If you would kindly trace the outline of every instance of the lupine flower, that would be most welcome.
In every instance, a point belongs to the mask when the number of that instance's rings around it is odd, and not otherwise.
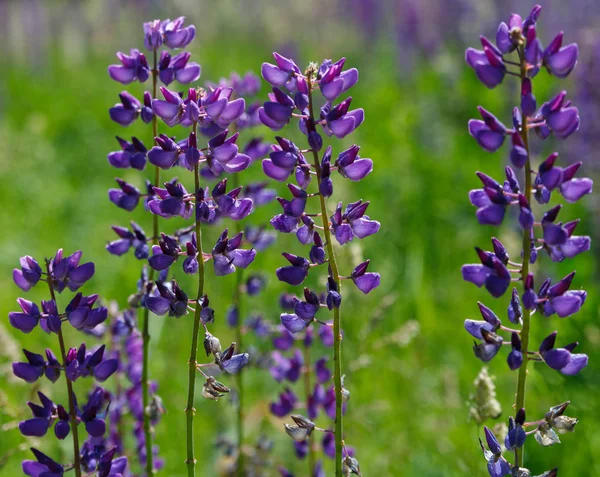
[[[162,51],[158,66],[160,80],[167,86],[174,80],[175,80],[182,84],[188,84],[199,79],[201,72],[201,68],[199,64],[195,62],[189,62],[192,53],[187,52],[183,52],[173,57],[166,51]]]
[[[23,350],[27,360],[27,363],[23,362],[17,362],[12,364],[13,374],[17,377],[29,383],[34,383],[44,374],[47,364],[42,355],[37,354],[24,349]]]
[[[215,361],[216,363],[222,371],[228,374],[237,374],[242,368],[248,364],[249,360],[249,353],[234,354],[235,344],[234,342],[226,350],[219,354],[215,354]]]
[[[298,165],[307,164],[302,154],[293,142],[282,137],[276,136],[278,145],[272,145],[272,151],[269,155],[269,159],[263,159],[262,164],[263,170],[266,175],[271,178],[281,182],[286,180],[294,171]]]
[[[291,266],[281,267],[276,270],[276,274],[279,280],[294,286],[300,285],[306,279],[310,265],[310,263],[307,259],[285,252],[281,254],[290,262]]]
[[[514,332],[511,335],[511,343],[512,349],[508,356],[507,361],[510,369],[515,370],[519,368],[522,364],[523,360],[523,356],[521,348],[521,341],[519,337],[518,333]]]
[[[164,20],[156,20],[144,23],[144,43],[147,49],[152,50],[157,50],[163,43],[168,47],[172,49],[185,48],[195,37],[196,28],[192,25],[184,28],[183,24],[186,18],[182,16],[172,21],[170,19]]]
[[[302,416],[298,415],[291,415],[292,420],[297,424],[295,425],[284,424],[285,432],[296,441],[299,442],[305,441],[311,434],[315,427],[314,423],[308,419]]]
[[[574,68],[577,62],[579,55],[579,49],[577,43],[572,43],[566,46],[562,47],[563,39],[563,32],[560,32],[545,49],[543,53],[543,63],[549,73],[560,78],[566,78]]]
[[[85,377],[93,375],[96,380],[100,382],[104,382],[118,369],[119,361],[115,358],[103,360],[105,348],[104,344],[92,353],[86,352],[86,347],[83,343],[78,350],[72,347],[67,356],[67,361],[65,369],[65,373],[70,381],[74,382],[80,377]]]
[[[147,204],[151,212],[164,218],[170,218],[180,216],[185,219],[189,219],[192,215],[193,211],[193,204],[188,200],[188,193],[182,183],[178,182],[164,182],[164,188],[153,187],[154,191],[157,195],[157,199],[152,200]]]
[[[121,147],[122,151],[115,151],[108,154],[108,161],[111,166],[118,168],[133,168],[139,170],[144,170],[146,163],[146,159],[147,149],[141,141],[135,137],[132,137],[132,141],[131,143],[117,136],[117,140]]]
[[[500,148],[504,142],[507,132],[507,128],[492,114],[480,106],[478,108],[483,120],[470,120],[468,124],[470,135],[474,137],[478,144],[485,150],[489,152],[494,152]]]
[[[540,109],[539,115],[546,120],[546,125],[553,134],[559,139],[564,139],[579,129],[580,120],[578,110],[576,107],[571,106],[571,102],[566,100],[566,91],[563,91],[549,101],[543,104]]]
[[[555,331],[545,338],[540,345],[539,350],[540,354],[548,366],[559,371],[565,375],[573,375],[577,374],[588,365],[588,356],[584,354],[573,354],[572,352],[578,344],[577,342],[569,344],[562,348],[554,348],[557,332]]]
[[[524,445],[526,438],[526,434],[523,428],[525,421],[525,412],[523,408],[517,412],[515,419],[511,416],[509,417],[508,432],[505,441],[505,446],[508,451],[514,450],[520,448]]]
[[[38,324],[41,318],[41,315],[38,306],[34,303],[19,297],[17,301],[23,312],[10,312],[8,316],[10,322],[13,327],[20,330],[25,333],[30,333]],[[60,321],[58,325],[60,328]]]
[[[353,132],[356,128],[360,126],[364,120],[364,110],[361,108],[350,111],[348,111],[353,98],[349,97],[336,106],[331,108],[327,103],[321,110],[321,118],[325,123],[323,126],[324,132],[329,136],[333,135],[338,138],[342,138]]]
[[[84,296],[79,292],[70,302],[65,309],[69,323],[75,328],[79,330],[91,330],[105,321],[108,315],[108,310],[104,307],[93,308],[94,305],[98,298],[98,295]]]
[[[142,106],[139,100],[126,91],[124,91],[119,94],[119,98],[121,99],[121,103],[117,103],[109,110],[110,118],[116,122],[123,126],[127,126],[133,123],[139,116],[142,109]]]
[[[84,423],[86,430],[91,437],[100,437],[104,435],[106,431],[106,424],[104,417],[106,414],[106,409],[103,409],[105,404],[105,393],[104,389],[99,387],[95,388],[81,412],[80,418],[82,423]]]
[[[159,135],[161,136],[154,138],[158,145],[153,147],[148,153],[148,159],[151,164],[162,169],[169,169],[176,163],[182,151],[179,145],[174,140],[163,134]]]
[[[245,197],[238,199],[243,187],[239,187],[226,194],[226,189],[227,179],[222,179],[214,188],[212,192],[213,199],[219,208],[219,213],[234,220],[240,220],[248,216],[251,212],[253,208],[253,200]]]
[[[355,67],[345,71],[343,69],[346,59],[342,58],[333,64],[331,60],[325,60],[320,66],[318,75],[321,94],[330,102],[334,101],[338,96],[352,87],[358,82],[358,71]]]
[[[258,109],[258,116],[261,122],[266,126],[275,131],[282,129],[289,121],[292,116],[293,111],[295,107],[295,103],[293,99],[284,93],[278,88],[273,88],[273,93],[269,94],[270,101],[264,103],[263,107]]]
[[[156,294],[146,297],[145,302],[146,307],[156,315],[162,316],[168,313],[171,316],[178,318],[188,313],[187,307],[188,305],[188,297],[185,293],[179,286],[174,279],[169,287],[159,281],[156,282]]]
[[[297,398],[293,391],[287,388],[279,395],[279,400],[276,402],[270,404],[270,410],[272,414],[279,417],[283,417],[289,414],[293,411],[295,407],[297,402]]]
[[[482,265],[474,264],[464,265],[462,269],[463,280],[473,283],[478,287],[485,286],[492,296],[497,297],[502,296],[510,284],[511,276],[503,262],[493,252],[486,252],[477,247],[476,250]]]
[[[107,244],[106,248],[111,254],[118,255],[122,255],[128,252],[131,247],[133,247],[135,256],[140,260],[147,259],[148,257],[148,248],[147,239],[145,233],[133,220],[131,223],[132,231],[126,228],[117,226],[112,226],[112,228],[120,238]]]
[[[502,52],[485,37],[481,35],[480,40],[484,50],[478,50],[471,48],[467,48],[465,56],[465,60],[470,67],[474,69],[478,78],[483,84],[489,88],[493,88],[502,82],[506,73],[506,67],[503,60]],[[503,41],[505,37],[501,35],[501,43],[505,49],[510,47]]]
[[[469,192],[469,198],[471,203],[477,208],[476,215],[478,222],[483,225],[501,225],[505,216],[507,206],[509,206],[511,202],[510,198],[505,195],[504,187],[490,177],[478,171],[477,175],[481,181],[484,187],[483,189],[474,189]]]
[[[358,154],[360,147],[355,144],[348,149],[340,153],[334,164],[340,174],[340,175],[353,181],[360,181],[369,174],[370,174],[373,168],[373,160],[366,158],[361,158]]]
[[[300,75],[301,72],[299,68],[294,62],[293,60],[286,58],[277,53],[273,53],[273,55],[277,64],[273,65],[268,63],[263,63],[261,69],[261,73],[264,79],[272,85],[277,87],[281,86],[285,86],[290,92],[296,92],[298,80],[296,75]]]
[[[370,293],[373,289],[379,286],[380,282],[380,273],[368,272],[367,271],[370,261],[370,260],[363,262],[354,268],[351,275],[352,280],[359,290],[366,294]]]
[[[467,319],[464,323],[464,326],[467,332],[477,339],[482,340],[484,339],[482,333],[483,330],[494,333],[499,329],[502,324],[501,320],[496,315],[493,311],[478,301],[478,306],[481,314],[484,320],[480,321]]]
[[[80,265],[79,263],[82,255],[82,251],[78,251],[67,257],[63,257],[63,250],[59,249],[54,257],[50,262],[49,266],[52,284],[53,288],[60,294],[66,286],[72,291],[76,291],[95,274],[95,266],[91,261]]]
[[[570,316],[578,312],[585,302],[587,296],[587,292],[583,290],[569,290],[574,276],[576,272],[572,272],[554,285],[550,286],[549,280],[542,285],[538,294],[538,303],[544,316],[550,316],[555,313],[561,318]]]
[[[128,84],[137,80],[141,83],[145,82],[149,77],[150,73],[150,69],[146,59],[145,55],[136,49],[131,49],[130,56],[118,51],[117,56],[122,65],[113,64],[108,67],[108,73],[112,79],[123,84]]]
[[[480,445],[484,455],[484,457],[488,463],[488,471],[491,477],[503,477],[512,473],[510,464],[508,462],[502,455],[502,449],[493,432],[488,428],[484,426],[486,440],[489,450],[485,448],[483,443],[480,439]]]
[[[155,115],[161,118],[168,126],[173,126],[180,122],[185,112],[184,102],[180,95],[167,89],[166,87],[161,87],[160,90],[166,100],[152,99],[152,109]],[[195,105],[195,110],[199,113],[197,103],[191,100],[191,104]]]
[[[371,219],[365,213],[370,203],[360,200],[353,203],[349,203],[342,214],[342,202],[338,203],[335,211],[331,218],[332,228],[335,236],[339,244],[343,245],[353,240],[355,236],[361,239],[378,232],[380,227],[380,223]]]
[[[181,248],[177,240],[161,232],[161,238],[158,243],[159,244],[152,247],[153,254],[149,259],[149,265],[156,270],[165,270],[177,260],[182,253]]]
[[[24,291],[28,291],[37,284],[41,277],[42,273],[42,269],[34,258],[30,256],[25,256],[20,258],[20,269],[13,269],[13,280],[17,286]]]
[[[138,203],[140,198],[140,191],[135,187],[121,179],[117,178],[116,180],[120,188],[121,189],[109,189],[108,193],[110,201],[114,203],[118,207],[128,211],[134,210]]]
[[[228,237],[228,229],[225,229],[214,246],[212,252],[215,274],[218,276],[223,276],[234,272],[237,267],[245,268],[253,262],[256,255],[256,250],[252,249],[239,249],[242,242],[243,233],[240,233],[230,239]]]
[[[63,466],[52,459],[35,448],[30,448],[37,461],[28,460],[24,460],[22,464],[22,469],[25,475],[32,477],[62,477],[64,473],[64,469]]]

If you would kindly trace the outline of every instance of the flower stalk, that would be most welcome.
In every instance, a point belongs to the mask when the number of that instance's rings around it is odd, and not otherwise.
[[[343,443],[343,417],[342,408],[343,404],[342,391],[342,365],[341,342],[341,305],[333,309],[333,315],[334,321],[333,325],[334,341],[333,349],[334,355],[334,371],[335,405],[336,412],[335,425],[335,444],[336,452],[335,477],[342,477]],[[332,237],[325,198],[322,194],[319,194],[319,199],[321,212],[320,219],[321,219],[331,274],[337,285],[338,293],[341,293],[341,281],[337,261],[333,247]],[[313,102],[313,93],[312,77],[314,72],[310,69],[308,69],[308,103],[309,117],[308,122],[314,130],[315,120]],[[321,189],[321,167],[318,152],[313,148],[313,165],[315,169],[319,190]]]

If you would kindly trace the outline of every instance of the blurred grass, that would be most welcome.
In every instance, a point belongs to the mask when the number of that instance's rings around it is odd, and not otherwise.
[[[498,229],[477,226],[466,192],[477,185],[475,169],[500,177],[507,154],[488,155],[480,150],[466,132],[466,122],[480,103],[508,121],[516,90],[507,86],[488,92],[462,64],[462,52],[447,53],[435,63],[420,62],[400,81],[394,47],[384,43],[366,53],[352,47],[346,64],[360,68],[361,80],[353,91],[353,104],[366,110],[366,122],[351,139],[362,146],[361,155],[375,160],[375,171],[361,184],[336,185],[344,202],[361,198],[372,201],[370,216],[382,222],[382,232],[360,243],[338,249],[343,263],[356,263],[360,257],[371,258],[373,270],[382,273],[382,286],[366,298],[348,286],[344,312],[346,384],[353,394],[346,422],[346,442],[356,447],[364,475],[487,476],[476,438],[482,433],[468,418],[468,396],[481,364],[472,356],[471,340],[461,327],[463,319],[477,316],[476,300],[481,300],[505,317],[506,299],[496,301],[460,279],[460,265],[475,260],[473,245],[488,247],[490,236],[497,233],[515,254],[519,245],[518,233],[508,225]],[[0,121],[0,172],[3,182],[0,192],[0,248],[0,317],[15,309],[19,291],[11,281],[11,271],[21,255],[50,256],[60,246],[70,253],[82,248],[85,259],[97,262],[97,274],[84,289],[124,304],[138,277],[140,264],[131,257],[119,258],[107,255],[103,245],[113,238],[109,225],[126,223],[130,216],[109,203],[105,194],[118,172],[107,166],[106,153],[117,148],[114,135],[136,135],[149,141],[149,130],[139,123],[125,131],[110,121],[106,109],[116,101],[120,86],[107,80],[106,65],[114,61],[111,53],[89,56],[75,67],[55,53],[44,70],[5,65],[0,86],[4,111]],[[590,298],[578,316],[565,320],[534,318],[534,344],[556,327],[560,344],[580,339],[583,352],[590,354],[590,366],[580,376],[567,378],[542,367],[532,367],[528,384],[528,417],[540,416],[552,405],[571,399],[570,414],[582,419],[574,435],[565,435],[561,445],[544,450],[531,441],[527,448],[527,464],[536,474],[560,464],[566,475],[600,475],[600,438],[594,429],[600,422],[597,394],[600,390],[597,251],[557,266],[541,256],[540,268],[557,278],[577,268],[576,287],[586,287]],[[167,466],[161,475],[182,476],[184,453],[183,431],[190,316],[178,320],[152,317],[151,376],[160,383],[159,392],[169,410],[155,430]],[[37,332],[23,336],[3,321],[0,330],[0,427],[0,457],[26,442],[12,424],[29,416],[24,402],[33,388],[11,378],[10,362],[21,357],[18,348],[57,348],[52,338]],[[274,48],[257,35],[245,41],[225,35],[194,52],[203,67],[203,81],[259,67]],[[268,403],[280,390],[265,371],[248,372],[249,429],[254,438],[262,430],[276,440],[275,459],[303,475],[304,463],[294,463],[291,442],[282,434],[281,423],[268,416]],[[233,409],[226,399],[219,403],[197,399],[196,434],[201,475],[213,475],[218,455],[213,445],[216,432],[232,433]],[[286,288],[274,279],[274,269],[283,263],[276,251],[301,249],[293,237],[280,237],[275,247],[257,257],[253,270],[264,269],[271,277],[269,290],[258,299],[247,300],[247,310],[262,312],[269,321],[278,322],[277,296]],[[224,343],[232,335],[223,322],[234,278],[215,278],[209,273],[207,287],[217,314],[216,332]],[[498,394],[507,418],[517,381],[500,356],[489,367],[497,376]],[[326,56],[339,57],[347,52],[308,42],[299,46],[303,63]],[[581,232],[591,233],[593,212],[582,205],[566,208],[563,220],[582,217]],[[19,464],[30,453],[16,450],[0,471],[1,476],[20,475]],[[55,444],[50,436],[40,447],[68,459],[68,443]],[[542,80],[540,100],[561,86]],[[43,384],[53,397],[65,397],[60,385]],[[123,177],[141,186],[141,176],[127,171]],[[138,211],[133,216],[149,229],[149,218]],[[45,297],[41,287],[27,296],[38,301]],[[212,247],[217,231],[208,232],[205,248]],[[275,205],[261,212],[264,219],[277,212]],[[68,342],[74,345],[83,338],[70,333]],[[77,382],[80,394],[90,384]],[[257,166],[250,175],[261,176]],[[336,143],[334,154],[343,148]]]

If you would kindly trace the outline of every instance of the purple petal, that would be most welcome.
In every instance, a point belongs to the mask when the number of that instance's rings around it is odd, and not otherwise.
[[[353,280],[358,289],[362,291],[364,294],[368,294],[372,290],[380,285],[380,274],[376,273],[368,272],[361,276],[354,278]]]
[[[44,436],[47,432],[50,424],[48,419],[44,418],[33,418],[19,423],[19,429],[21,433],[25,436],[31,436],[40,437]]]
[[[574,375],[578,374],[581,370],[587,366],[588,362],[588,356],[584,354],[572,354],[570,362],[564,367],[559,371],[565,375]]]

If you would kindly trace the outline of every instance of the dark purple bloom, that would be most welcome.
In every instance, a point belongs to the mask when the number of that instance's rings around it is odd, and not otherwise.
[[[42,269],[34,258],[30,256],[25,256],[20,258],[20,269],[13,269],[13,279],[16,285],[24,291],[28,291],[37,284],[41,277]]]
[[[161,136],[154,138],[158,145],[153,147],[148,153],[148,159],[150,163],[157,167],[164,169],[168,169],[172,167],[179,158],[179,156],[182,152],[181,148],[174,140],[163,134],[159,135]]]
[[[279,417],[284,417],[289,414],[293,411],[298,400],[296,396],[290,388],[286,388],[279,396],[279,401],[271,403],[270,408],[271,412],[275,415]]]
[[[225,193],[226,189],[227,179],[222,179],[214,188],[212,192],[212,196],[219,209],[220,214],[235,220],[240,220],[248,216],[253,211],[253,200],[245,197],[239,198],[242,190],[242,186],[234,189],[228,193]]]
[[[559,190],[563,196],[567,201],[572,203],[575,202],[585,195],[592,193],[593,181],[589,178],[574,178],[575,174],[582,164],[581,162],[577,162],[563,169],[562,180]]]
[[[340,175],[353,181],[360,181],[369,174],[373,168],[373,160],[366,158],[361,158],[358,154],[360,147],[355,144],[348,149],[340,153],[334,165],[336,166]]]
[[[572,352],[578,344],[577,342],[567,345],[563,348],[556,348],[554,347],[557,334],[556,330],[543,340],[539,348],[539,353],[550,368],[560,371],[563,375],[575,375],[588,365],[588,356],[584,354],[574,354]]]
[[[470,264],[462,266],[462,271],[463,279],[472,283],[479,287],[485,286],[492,296],[497,297],[502,296],[510,284],[511,276],[504,263],[493,252],[486,252],[477,247],[475,249],[482,264]]]
[[[124,126],[127,126],[134,122],[139,116],[142,108],[142,106],[139,100],[126,91],[124,91],[119,94],[119,98],[121,99],[121,103],[117,103],[108,111],[112,120]]]
[[[243,233],[241,232],[230,239],[228,237],[228,229],[225,229],[217,241],[212,251],[214,269],[217,276],[223,276],[234,272],[237,267],[246,268],[253,262],[256,255],[256,250],[252,249],[239,249],[242,242]]]
[[[146,163],[146,159],[147,149],[141,141],[135,137],[132,137],[132,141],[131,143],[117,136],[116,138],[121,146],[121,151],[115,151],[108,154],[108,161],[111,166],[118,168],[133,168],[139,170],[144,170]]]
[[[325,60],[319,68],[319,85],[321,93],[329,102],[333,102],[341,94],[345,92],[357,83],[359,75],[357,68],[352,68],[343,72],[343,69],[346,59],[342,58],[333,64],[330,60]]]
[[[297,286],[303,283],[307,276],[310,267],[310,263],[307,259],[285,252],[281,254],[290,262],[291,266],[281,267],[276,270],[276,274],[279,280],[294,286]]]
[[[526,435],[525,431],[522,427],[525,421],[525,413],[523,409],[522,409],[517,412],[516,420],[511,415],[509,418],[508,431],[507,435],[505,439],[505,446],[507,450],[512,451],[516,449],[521,448],[524,444],[526,439]]]
[[[201,73],[201,68],[199,64],[195,62],[189,62],[191,55],[189,52],[183,52],[173,57],[166,51],[162,51],[158,66],[160,79],[167,87],[173,80],[177,80],[180,84],[188,84],[192,82],[197,81]]]
[[[371,219],[365,212],[371,202],[356,201],[358,202],[349,203],[342,214],[342,202],[338,203],[337,207],[334,213],[331,217],[332,228],[337,241],[341,245],[353,240],[354,237],[361,239],[378,232],[380,227],[380,223]]]
[[[575,273],[575,271],[566,276],[554,285],[550,286],[548,282],[543,285],[538,294],[540,299],[541,310],[545,316],[550,316],[555,313],[561,318],[570,316],[578,312],[585,302],[587,296],[587,292],[583,290],[569,290]]]
[[[508,365],[511,370],[515,370],[521,367],[523,360],[523,355],[521,349],[521,341],[517,332],[513,332],[511,336],[511,344],[512,348],[509,354],[507,359]]]
[[[116,180],[120,188],[121,189],[109,189],[108,193],[110,201],[114,203],[118,207],[128,211],[134,210],[138,203],[140,198],[140,191],[135,187],[121,179],[117,178]]]
[[[270,101],[265,102],[263,106],[258,109],[258,116],[261,122],[266,126],[275,131],[282,129],[289,121],[292,116],[293,111],[295,107],[295,103],[293,99],[284,93],[278,88],[273,88],[273,93],[269,94]]]
[[[277,136],[275,138],[279,145],[272,145],[272,151],[269,155],[269,159],[262,160],[262,167],[265,174],[271,178],[283,182],[293,173],[298,164],[306,163],[300,151],[293,142],[281,137]]]
[[[579,129],[580,119],[578,109],[570,104],[572,103],[566,100],[566,91],[562,91],[552,99],[541,106],[539,113],[546,121],[546,125],[555,136],[559,139],[564,139]]]
[[[91,261],[80,265],[79,263],[82,255],[82,251],[78,251],[67,257],[63,257],[63,250],[59,249],[54,257],[50,262],[49,269],[53,287],[59,294],[63,291],[66,285],[71,291],[76,291],[95,274],[95,266]]]
[[[41,316],[38,306],[32,302],[19,297],[17,300],[21,308],[22,312],[10,312],[8,316],[11,325],[15,328],[25,333],[30,333],[39,323]]]
[[[32,477],[62,477],[64,473],[64,469],[62,465],[56,462],[41,452],[34,448],[31,449],[37,461],[28,460],[24,460],[22,464],[22,469],[25,475]]]
[[[137,80],[141,83],[145,82],[149,77],[150,73],[150,69],[146,59],[145,55],[136,49],[132,49],[129,56],[119,51],[116,55],[121,63],[121,65],[112,64],[108,68],[108,73],[112,79],[123,84],[128,84]]]
[[[153,189],[156,194],[157,198],[148,202],[148,206],[151,212],[164,218],[170,218],[180,216],[185,219],[189,219],[192,215],[193,211],[193,206],[191,198],[182,183],[178,182],[164,182],[165,188],[154,187]]]
[[[168,313],[171,316],[178,318],[188,313],[188,297],[185,293],[179,286],[174,279],[169,286],[159,281],[156,282],[156,293],[146,297],[145,304],[148,309],[157,315],[162,316]]]
[[[104,307],[93,308],[94,305],[99,295],[84,296],[79,292],[66,307],[65,312],[67,314],[67,318],[73,327],[79,330],[91,330],[105,321],[108,315],[108,310]]]
[[[579,56],[579,49],[577,43],[573,43],[562,47],[564,32],[560,32],[550,43],[544,51],[543,54],[543,63],[549,73],[560,78],[564,78],[568,76],[575,66]]]
[[[144,43],[147,49],[152,50],[157,50],[163,43],[168,47],[172,49],[184,48],[194,39],[196,30],[193,25],[182,27],[186,17],[181,16],[172,21],[170,19],[164,20],[155,20],[144,23]]]
[[[105,390],[97,386],[90,396],[87,403],[83,408],[80,416],[82,423],[84,423],[86,430],[91,437],[102,437],[106,431],[106,423],[103,417],[106,415],[105,404]]]
[[[131,222],[132,231],[123,227],[113,226],[112,228],[120,238],[107,244],[106,248],[110,253],[118,256],[127,253],[132,246],[135,251],[135,257],[141,260],[147,259],[149,250],[145,233],[135,222]]]
[[[217,161],[222,169],[229,173],[234,173],[242,171],[248,167],[250,163],[250,157],[244,154],[239,153],[239,149],[236,143],[239,133],[237,133],[227,138],[228,130],[224,130],[216,136],[209,140],[208,144],[211,154],[211,158]],[[211,167],[217,166],[215,164]]]
[[[361,108],[349,111],[352,98],[349,97],[331,109],[327,104],[321,111],[321,118],[325,123],[322,127],[328,136],[334,135],[338,138],[342,138],[353,132],[356,128],[360,126],[364,120],[364,110]]]
[[[480,439],[480,445],[484,454],[484,457],[488,463],[487,467],[490,477],[502,477],[513,474],[509,462],[502,456],[502,450],[493,432],[489,428],[485,427],[484,428],[487,443],[490,450],[487,450]]]
[[[489,88],[493,88],[502,82],[506,73],[506,68],[502,56],[502,52],[485,37],[481,35],[480,40],[484,50],[478,50],[471,48],[467,48],[465,56],[465,60],[470,67],[474,69],[478,78],[483,84]]]
[[[506,127],[492,114],[480,106],[478,108],[483,120],[470,120],[468,126],[470,135],[474,137],[480,146],[488,152],[494,152],[500,148],[504,142],[507,132]]]
[[[158,245],[154,245],[152,248],[153,255],[148,260],[149,265],[154,269],[159,271],[164,270],[171,266],[182,254],[181,248],[176,239],[173,238],[161,232],[161,238],[158,243]]]
[[[55,419],[58,417],[58,408],[49,398],[42,393],[38,391],[38,395],[40,400],[41,406],[31,402],[27,403],[33,414],[33,418],[19,423],[19,431],[25,436],[30,436],[41,437],[45,435]]]
[[[351,274],[351,278],[352,280],[359,290],[366,294],[370,293],[372,290],[380,285],[380,274],[372,272],[367,272],[367,269],[370,263],[370,260],[368,260],[355,267]]]
[[[474,337],[479,340],[483,340],[482,330],[485,330],[489,332],[496,332],[502,324],[501,320],[496,315],[493,311],[478,301],[478,304],[480,312],[484,320],[483,321],[466,319],[464,323],[465,330]]]
[[[36,354],[24,349],[23,350],[28,362],[17,362],[12,364],[13,374],[19,378],[29,383],[34,383],[43,375],[46,367],[46,363],[42,355]]]
[[[267,63],[263,63],[261,69],[262,77],[268,82],[275,87],[284,86],[292,92],[296,91],[298,84],[297,80],[301,74],[299,67],[290,59],[284,57],[277,53],[273,53],[273,55],[277,64],[275,65]]]

